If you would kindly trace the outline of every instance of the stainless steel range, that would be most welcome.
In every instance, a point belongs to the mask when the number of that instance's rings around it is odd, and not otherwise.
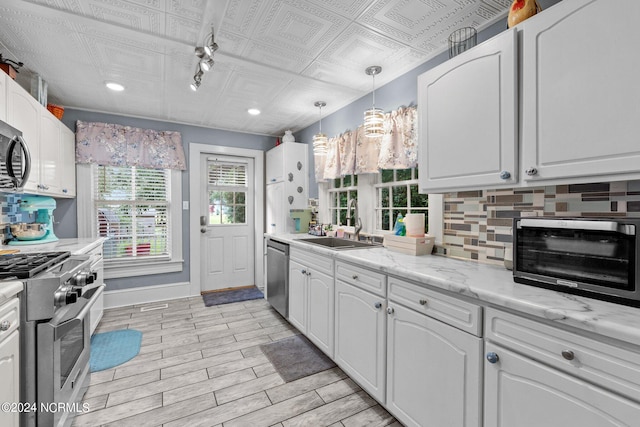
[[[90,331],[90,308],[103,291],[104,286],[97,278],[97,272],[91,270],[91,258],[87,255],[72,255],[68,252],[45,252],[7,255],[0,256],[0,278],[21,279],[24,283],[24,289],[21,295],[21,342],[20,367],[21,373],[20,390],[22,407],[20,425],[24,427],[31,426],[70,426],[74,416],[83,410],[79,403],[89,383]]]

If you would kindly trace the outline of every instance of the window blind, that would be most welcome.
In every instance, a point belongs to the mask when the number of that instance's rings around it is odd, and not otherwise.
[[[109,238],[104,246],[105,259],[118,259],[123,260],[154,256],[170,256],[171,241],[170,243],[169,198],[169,170],[136,168],[131,167],[96,166],[94,176],[94,200],[98,235]]]
[[[247,187],[247,164],[213,162],[211,160],[208,165],[208,182],[209,186],[214,186],[219,187],[223,186],[234,187]]]

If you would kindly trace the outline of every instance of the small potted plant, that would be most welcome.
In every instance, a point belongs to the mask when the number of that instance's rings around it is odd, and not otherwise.
[[[333,228],[332,224],[326,224],[325,226],[324,224],[324,229],[325,235],[329,237],[333,237],[335,236],[335,232],[333,229]]]

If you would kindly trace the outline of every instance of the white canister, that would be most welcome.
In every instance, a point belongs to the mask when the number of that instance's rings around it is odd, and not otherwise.
[[[295,142],[295,138],[291,131],[290,130],[286,130],[288,131],[285,131],[285,135],[282,137],[282,141],[285,142]]]
[[[423,237],[425,234],[425,216],[423,212],[418,214],[414,213],[409,213],[404,217],[404,221],[406,232],[406,236],[411,237]]]

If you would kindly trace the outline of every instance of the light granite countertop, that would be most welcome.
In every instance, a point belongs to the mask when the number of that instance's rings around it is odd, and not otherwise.
[[[4,303],[13,298],[19,293],[23,290],[23,283],[20,281],[9,281],[5,282],[0,282],[0,305],[4,304]]]
[[[419,284],[444,290],[480,301],[487,304],[511,310],[547,320],[632,344],[640,347],[640,309],[527,285],[515,283],[511,272],[503,267],[433,255],[421,256],[413,256],[391,251],[383,247],[337,251],[317,245],[300,242],[296,239],[314,237],[302,234],[268,235],[266,237],[287,243],[295,247],[407,279]]]
[[[59,241],[41,244],[15,246],[9,245],[0,245],[0,249],[18,249],[22,253],[48,252],[51,251],[68,251],[72,254],[81,254],[86,253],[103,243],[107,239],[103,237],[97,238],[67,238],[59,239]]]

